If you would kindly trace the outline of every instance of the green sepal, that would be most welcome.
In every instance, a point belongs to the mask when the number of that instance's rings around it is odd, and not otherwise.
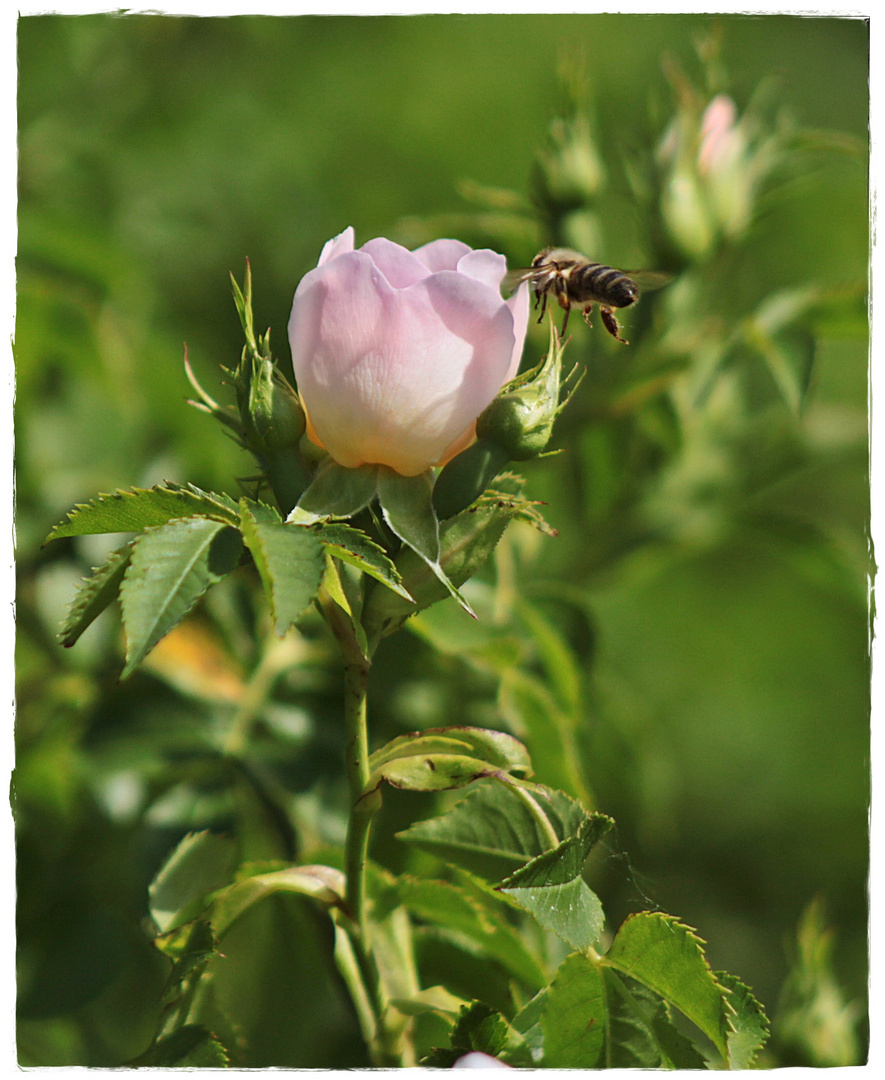
[[[524,500],[508,499],[503,496],[497,499],[483,500],[475,506],[441,523],[439,530],[439,564],[450,585],[457,588],[472,577],[488,560],[510,521],[521,515]],[[410,616],[446,598],[451,593],[438,574],[420,554],[410,548],[402,551],[394,561],[404,586],[414,599],[413,604],[400,597],[375,589],[368,595],[364,613],[364,624],[383,635],[393,632]]]
[[[318,468],[308,488],[301,496],[296,507],[288,516],[287,522],[297,524],[311,524],[322,519],[345,519],[353,516],[370,504],[376,495],[378,467],[368,465],[353,469],[344,468],[331,458],[327,458]]]
[[[488,439],[479,439],[468,448],[457,455],[442,469],[435,482],[433,490],[433,505],[441,522],[472,505],[489,487],[497,476],[505,469],[510,459],[508,452],[495,441]]]
[[[379,467],[377,492],[384,519],[396,536],[423,560],[434,576],[467,613],[476,618],[474,613],[440,564],[440,537],[439,524],[432,500],[433,478],[429,470],[417,476],[404,477],[385,467]]]

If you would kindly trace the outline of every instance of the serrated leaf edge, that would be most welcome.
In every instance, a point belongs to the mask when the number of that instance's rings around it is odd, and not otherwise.
[[[72,533],[65,531],[78,517],[103,505],[109,507],[114,503],[121,504],[127,499],[135,500],[153,494],[167,493],[193,499],[195,503],[208,504],[208,510],[205,505],[201,508],[195,505],[193,515],[178,512],[166,522],[192,516],[200,516],[224,521],[234,525],[238,522],[238,505],[227,496],[205,492],[191,484],[181,485],[170,482],[164,482],[149,488],[118,489],[112,493],[100,493],[94,498],[85,503],[78,503],[66,514],[66,518],[52,529],[43,544],[56,539],[80,535],[90,535],[90,533]],[[134,531],[126,527],[118,530],[102,529],[102,533],[117,531],[122,532]],[[159,522],[145,528],[156,528],[165,523]]]
[[[720,982],[710,965],[705,950],[706,942],[695,929],[682,922],[677,917],[668,915],[662,912],[650,912],[646,911],[629,914],[620,927],[632,921],[652,917],[667,924],[671,929],[679,930],[695,947],[709,975],[711,982],[719,992],[723,1007],[721,1036],[722,1046],[716,1046],[727,1062],[727,1037],[729,1029],[736,1031],[731,1020],[738,1015],[730,1000],[732,992]],[[633,971],[621,966],[610,959],[608,953],[600,959],[605,964],[630,977],[654,992],[665,1001],[670,1001],[666,994],[640,977]],[[682,1012],[679,1006],[674,1004],[675,1008]],[[687,1018],[695,1023],[691,1017]]]
[[[113,601],[114,597],[109,598],[106,604],[94,613],[90,619],[80,625],[83,616],[97,595],[113,578],[116,573],[121,573],[121,585],[135,543],[131,539],[123,546],[110,553],[104,563],[94,568],[91,576],[82,580],[70,605],[57,637],[63,647],[72,647],[92,623]]]
[[[123,622],[126,641],[126,662],[120,678],[125,679],[141,661],[166,634],[163,635],[146,648],[140,648],[135,654],[131,652],[131,639],[127,628],[126,607],[127,584],[131,582],[132,566],[132,558],[136,552],[140,543],[146,535],[153,534],[174,524],[196,520],[214,521],[219,527],[200,548],[200,553],[215,540],[222,528],[232,527],[232,523],[198,515],[174,518],[162,524],[145,528],[132,542],[132,551],[120,588],[120,598],[123,611]],[[187,607],[176,624],[169,627],[168,633],[192,610],[211,585],[210,581]],[[150,640],[152,634],[160,620],[160,615],[156,615],[151,633],[145,637],[146,642]],[[188,572],[192,569],[197,560],[195,555],[188,567]],[[179,576],[179,586],[187,575]]]

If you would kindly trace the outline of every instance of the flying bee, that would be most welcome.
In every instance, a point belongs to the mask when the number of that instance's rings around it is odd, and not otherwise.
[[[618,341],[627,343],[620,335],[620,327],[613,310],[632,306],[640,297],[638,284],[626,273],[609,266],[591,261],[578,252],[564,248],[546,248],[535,257],[530,268],[515,271],[508,275],[508,282],[514,286],[526,281],[532,283],[536,297],[535,309],[540,305],[541,311],[538,322],[543,319],[547,306],[548,296],[552,293],[565,313],[559,337],[564,337],[571,306],[581,307],[584,321],[590,326],[590,318],[594,305],[599,305],[601,319],[607,331]],[[644,273],[633,275],[652,287],[657,287],[667,281],[664,275]]]

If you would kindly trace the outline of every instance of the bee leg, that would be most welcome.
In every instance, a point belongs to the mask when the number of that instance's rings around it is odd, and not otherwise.
[[[541,307],[540,315],[537,321],[540,325],[544,317],[546,311],[547,301],[547,291],[538,291],[536,294],[537,298],[534,306],[536,310],[540,303]]]
[[[565,307],[565,311],[563,319],[562,327],[559,333],[559,337],[560,341],[564,340],[567,325],[570,311],[570,307]]]
[[[583,308],[582,315],[585,322],[588,327],[592,327],[591,318],[593,307],[593,303],[587,305]]]
[[[618,341],[625,344],[629,343],[620,336],[620,329],[619,324],[612,310],[609,308],[600,306],[600,312],[603,323],[607,331]]]

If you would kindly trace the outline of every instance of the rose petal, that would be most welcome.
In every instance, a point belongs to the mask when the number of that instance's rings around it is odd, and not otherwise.
[[[458,261],[457,270],[485,284],[497,291],[507,271],[507,264],[504,256],[487,249],[483,249],[468,252]]]
[[[528,282],[523,282],[516,291],[506,302],[513,316],[515,341],[510,364],[504,379],[504,383],[509,382],[518,374],[523,352],[530,311],[530,288]]]
[[[414,254],[403,247],[383,238],[377,238],[368,242],[359,249],[371,257],[375,265],[384,275],[390,285],[398,289],[405,288],[429,275],[430,271]]]
[[[472,250],[468,245],[460,241],[452,239],[440,239],[431,242],[417,249],[413,253],[430,271],[434,273],[444,270],[455,270],[460,259]]]
[[[339,255],[354,249],[354,242],[355,236],[353,227],[349,227],[325,244],[321,254],[317,265],[321,266]]]

